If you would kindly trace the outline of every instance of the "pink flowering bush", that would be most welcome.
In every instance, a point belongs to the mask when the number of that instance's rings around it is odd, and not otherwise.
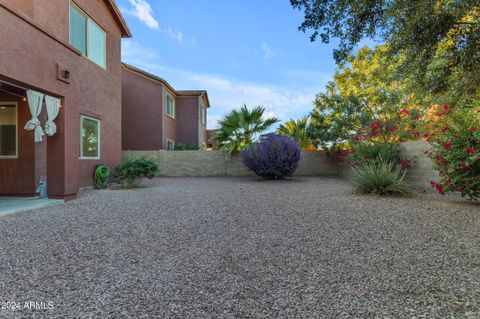
[[[350,142],[351,150],[347,155],[353,164],[369,161],[377,161],[381,159],[394,164],[399,165],[401,169],[407,169],[412,163],[406,159],[401,159],[400,154],[400,142],[421,134],[415,130],[413,136],[409,129],[411,120],[410,118],[406,119],[402,118],[407,111],[403,108],[399,117],[389,121],[383,121],[377,120],[370,123],[356,134]],[[412,115],[416,118],[418,115]],[[410,117],[412,114],[408,113]]]
[[[405,130],[407,121],[402,118],[403,117],[410,119],[411,113],[405,109],[394,119],[388,120],[374,120],[356,134],[350,142],[351,149],[348,152],[344,150],[337,153],[337,158],[351,160],[352,168],[352,178],[356,187],[356,191],[366,193],[372,193],[380,195],[397,194],[406,194],[410,192],[410,187],[405,180],[406,170],[411,164],[409,160],[400,158],[400,141],[405,139],[404,134],[410,135],[411,133]],[[413,118],[418,118],[414,114]]]
[[[455,110],[446,105],[435,114],[436,122],[435,126],[429,134],[428,140],[432,145],[432,149],[426,153],[432,160],[434,164],[434,168],[439,172],[440,178],[439,182],[431,181],[431,186],[437,190],[442,195],[448,192],[460,192],[462,196],[468,197],[473,200],[480,200],[480,110]]]

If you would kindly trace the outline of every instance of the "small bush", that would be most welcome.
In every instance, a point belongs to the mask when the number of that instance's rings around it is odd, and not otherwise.
[[[116,177],[121,181],[123,187],[130,188],[136,187],[142,178],[146,178],[150,179],[156,176],[159,170],[158,165],[154,162],[145,158],[141,157],[142,158],[130,158],[125,162],[117,166],[114,175]]]
[[[409,193],[409,185],[404,181],[406,170],[401,168],[401,166],[386,160],[380,158],[375,161],[368,161],[362,162],[352,167],[353,179],[356,185],[356,191],[363,193],[372,193],[380,195],[393,194],[405,194]]]
[[[373,161],[378,161],[380,158],[387,162],[396,163],[400,163],[400,154],[401,150],[399,144],[395,142],[390,143],[382,142],[370,143],[363,142],[359,143],[354,143],[354,150],[351,155],[354,162]]]
[[[185,144],[179,143],[179,144],[175,146],[175,150],[199,150],[202,148],[197,144]]]
[[[292,176],[298,165],[300,158],[300,148],[298,144],[294,139],[275,134],[269,134],[259,142],[254,144],[242,152],[242,159],[244,164],[258,175],[267,179],[281,179]]]

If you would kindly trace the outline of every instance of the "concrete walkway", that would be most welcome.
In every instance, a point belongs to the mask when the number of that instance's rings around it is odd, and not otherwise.
[[[44,198],[45,199],[40,199],[36,197],[0,197],[0,216],[3,216],[17,213],[27,211],[34,209],[57,205],[62,203],[65,201],[61,200]]]

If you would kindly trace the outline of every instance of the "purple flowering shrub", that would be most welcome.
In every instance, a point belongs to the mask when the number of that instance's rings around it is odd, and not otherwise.
[[[244,164],[258,175],[267,179],[281,179],[292,176],[298,165],[300,158],[300,147],[295,139],[276,134],[269,134],[259,142],[254,144],[242,152],[242,159]]]

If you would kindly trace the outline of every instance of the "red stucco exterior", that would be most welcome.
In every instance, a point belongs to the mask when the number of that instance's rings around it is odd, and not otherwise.
[[[121,87],[120,40],[122,36],[130,35],[113,1],[76,0],[75,4],[79,7],[106,32],[106,70],[100,67],[69,45],[69,0],[36,1],[32,0],[0,0],[0,79],[27,88],[33,89],[49,95],[61,98],[62,107],[56,120],[57,134],[51,137],[44,137],[44,147],[34,144],[32,131],[25,131],[23,127],[29,118],[28,107],[26,103],[19,105],[19,158],[14,160],[0,159],[0,195],[10,193],[31,194],[39,176],[46,173],[48,184],[48,193],[50,197],[72,198],[81,186],[91,185],[93,170],[96,164],[103,163],[113,167],[121,161]],[[100,133],[100,160],[79,160],[80,127],[80,118],[82,114],[101,120]],[[70,70],[69,84],[58,79],[58,67]]]
[[[208,110],[209,106],[207,91],[178,91],[174,89],[163,79],[127,64],[123,64],[122,71],[122,146],[123,150],[157,150],[166,148],[167,139],[174,141],[175,145],[184,144],[192,144],[206,147],[206,124],[200,123],[200,108],[203,104]],[[166,110],[168,94],[175,100],[175,117],[168,116]]]

